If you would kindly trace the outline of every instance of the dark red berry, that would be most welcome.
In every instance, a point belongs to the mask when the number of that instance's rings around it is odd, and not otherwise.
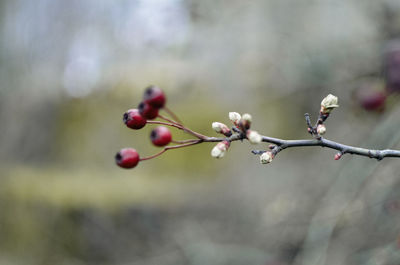
[[[139,112],[141,116],[147,119],[152,120],[150,119],[155,119],[158,115],[159,110],[158,109],[153,107],[147,103],[145,102],[141,102],[138,107]]]
[[[384,92],[380,91],[366,91],[358,94],[358,99],[360,104],[364,109],[369,111],[382,110],[384,109],[384,107],[386,99],[386,95]]]
[[[123,121],[126,125],[128,127],[134,129],[139,129],[143,128],[146,124],[147,120],[141,116],[138,109],[131,109],[127,111],[126,111],[123,116]]]
[[[171,133],[169,129],[163,126],[159,126],[152,130],[150,137],[153,144],[157,146],[164,146],[170,143],[172,139],[172,137]]]
[[[387,96],[387,93],[384,88],[384,84],[379,79],[375,78],[369,78],[367,79],[361,80],[359,84],[353,93],[353,97],[354,99],[360,107],[368,111],[376,111],[380,112],[384,110]]]
[[[386,89],[389,93],[394,92],[400,92],[400,40],[396,40],[390,41],[386,49],[384,57],[384,76],[386,83]]]
[[[165,94],[164,93],[159,87],[155,86],[150,86],[145,90],[143,98],[144,102],[148,103],[149,104],[153,107],[158,109],[164,107],[166,100]]]
[[[138,152],[135,149],[131,148],[123,148],[125,149],[121,149],[115,156],[115,160],[117,165],[123,168],[133,168],[138,164],[140,160]]]

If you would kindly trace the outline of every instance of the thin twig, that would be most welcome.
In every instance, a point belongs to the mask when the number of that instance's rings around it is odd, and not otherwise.
[[[170,122],[170,123],[159,121],[147,121],[147,123],[152,124],[160,124],[162,125],[174,127],[184,131],[194,136],[199,139],[204,139],[208,137],[192,130],[182,125],[178,124],[173,121],[166,118],[161,115],[159,115],[160,118],[166,120]]]
[[[185,140],[171,140],[172,143],[181,144],[189,143],[194,142],[196,142],[200,139],[189,139]]]
[[[147,157],[141,158],[140,157],[140,161],[143,161],[152,159],[158,156],[159,156],[165,152],[169,150],[181,148],[190,146],[198,144],[202,142],[204,140],[198,139],[200,140],[196,140],[196,142],[191,142],[189,143],[172,146],[168,146],[163,148],[161,151],[153,155]]]
[[[169,107],[164,106],[163,108],[176,122],[182,125],[184,124],[182,122],[173,111],[168,108]]]
[[[162,119],[171,123],[177,124],[178,125],[183,126],[183,125],[176,121],[170,119],[160,114],[158,114],[158,118]]]
[[[393,150],[389,149],[381,150],[368,149],[364,148],[351,146],[332,141],[324,138],[308,140],[285,140],[263,136],[261,141],[275,144],[279,146],[281,150],[293,147],[318,146],[322,147],[326,147],[340,151],[343,154],[353,154],[367,157],[372,158],[379,160],[383,159],[385,157],[400,157],[400,150]]]
[[[313,128],[312,123],[311,125],[310,114],[308,113],[306,113],[304,114],[308,128],[312,130]]]
[[[150,124],[158,124],[168,126],[174,127],[182,130],[182,126],[178,125],[174,123],[170,123],[159,121],[149,121],[148,119],[147,123]]]

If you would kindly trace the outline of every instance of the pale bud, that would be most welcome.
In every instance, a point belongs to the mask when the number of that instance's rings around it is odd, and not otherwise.
[[[250,142],[250,143],[254,144],[258,144],[261,143],[262,139],[262,137],[258,132],[250,130],[248,130],[246,134],[247,137]]]
[[[322,135],[326,133],[326,129],[327,130],[325,125],[323,124],[319,124],[317,127],[317,133],[320,135]]]
[[[269,151],[265,152],[260,155],[260,163],[263,164],[267,164],[271,162],[272,162],[272,161],[274,157],[273,153]]]
[[[241,119],[241,115],[239,113],[235,112],[229,112],[229,119],[236,125],[239,121]]]
[[[330,113],[333,109],[339,107],[338,102],[338,98],[335,96],[331,94],[330,94],[324,98],[321,102],[321,112],[326,114]]]
[[[224,157],[224,156],[230,145],[231,144],[227,141],[221,141],[223,142],[219,142],[216,146],[215,145],[211,152],[211,156],[216,158],[220,158]]]
[[[243,114],[242,119],[248,122],[252,122],[252,116],[250,114],[246,113],[247,114]]]
[[[228,137],[232,135],[232,133],[228,126],[222,123],[218,122],[213,122],[212,124],[212,128],[218,133],[224,134],[224,135]]]
[[[340,152],[338,153],[336,153],[334,157],[334,160],[338,160],[342,157],[342,153]]]
[[[243,114],[241,120],[239,122],[239,126],[240,126],[242,130],[248,130],[250,128],[252,120],[252,116],[251,115],[246,113],[247,114]]]

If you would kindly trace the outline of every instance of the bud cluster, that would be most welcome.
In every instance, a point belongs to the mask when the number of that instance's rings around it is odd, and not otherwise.
[[[227,137],[227,139],[219,143],[213,148],[211,152],[211,156],[217,158],[222,158],[225,154],[229,147],[229,138],[235,133],[241,135],[242,139],[247,138],[251,144],[258,144],[262,142],[262,137],[259,133],[255,131],[250,129],[252,121],[252,117],[250,114],[246,113],[242,115],[237,112],[229,112],[228,116],[230,121],[232,122],[234,126],[232,131],[226,124],[219,122],[213,122],[212,127],[215,132],[222,134]]]

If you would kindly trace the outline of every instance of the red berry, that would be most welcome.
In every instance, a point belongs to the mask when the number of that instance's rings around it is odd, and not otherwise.
[[[170,143],[172,139],[172,137],[171,133],[169,129],[163,126],[159,126],[152,130],[150,137],[153,144],[157,146],[164,146]]]
[[[150,86],[145,90],[143,100],[147,103],[153,107],[158,109],[163,107],[165,105],[166,99],[164,92],[158,87],[156,86]]]
[[[386,49],[383,63],[384,67],[384,76],[386,83],[386,89],[389,93],[394,92],[400,92],[400,40],[399,39],[390,41]]]
[[[124,168],[133,168],[138,164],[140,160],[138,152],[135,149],[131,148],[123,148],[125,149],[121,149],[115,156],[116,164],[121,167]]]
[[[127,111],[126,111],[123,116],[123,121],[126,125],[128,127],[132,129],[140,129],[144,127],[146,125],[147,121],[146,119],[141,116],[138,109],[131,109]]]
[[[141,116],[147,119],[152,120],[150,119],[155,119],[158,115],[158,109],[153,107],[147,103],[145,102],[141,102],[138,107],[139,112]]]
[[[368,111],[383,111],[385,106],[385,102],[387,97],[387,94],[384,89],[384,84],[379,80],[374,78],[372,79],[366,79],[361,82],[357,87],[353,93],[353,97],[356,102],[364,109]]]
[[[359,101],[361,106],[365,109],[369,111],[378,110],[383,110],[386,99],[386,95],[384,92],[380,91],[368,91],[370,92],[363,93],[359,95]]]

